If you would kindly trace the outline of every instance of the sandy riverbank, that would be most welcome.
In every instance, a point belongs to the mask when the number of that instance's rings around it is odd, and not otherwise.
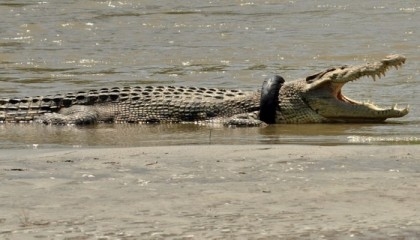
[[[405,237],[420,238],[420,148],[416,146],[330,146],[267,145],[217,146],[183,146],[99,149],[47,149],[1,150],[0,163],[1,190],[0,195],[0,238],[5,239],[119,239],[233,239],[237,238],[258,239],[274,239],[279,236],[288,239],[359,239]]]

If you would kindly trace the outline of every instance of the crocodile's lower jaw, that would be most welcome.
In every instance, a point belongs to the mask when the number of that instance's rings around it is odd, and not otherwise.
[[[388,118],[402,117],[408,113],[408,108],[400,109],[395,106],[390,108],[381,108],[373,104],[359,102],[346,97],[342,92],[342,87],[348,82],[354,81],[364,76],[375,77],[382,77],[390,67],[400,67],[404,62],[406,57],[399,55],[392,55],[380,61],[359,66],[343,66],[329,69],[302,79],[285,83],[281,77],[276,77],[271,81],[264,84],[261,91],[244,91],[237,89],[220,89],[212,88],[173,86],[141,86],[106,88],[63,94],[17,98],[0,98],[0,122],[20,123],[27,122],[40,122],[45,124],[62,125],[75,125],[92,124],[100,122],[121,123],[152,123],[219,122],[227,126],[262,126],[268,123],[311,123],[334,122],[381,122]]]
[[[389,118],[397,118],[405,116],[409,113],[409,107],[402,108],[398,108],[396,103],[391,107],[383,108],[369,102],[363,102],[354,100],[344,95],[342,89],[345,84],[359,79],[365,76],[373,78],[374,82],[378,78],[385,76],[387,70],[394,66],[397,70],[405,61],[405,57],[397,55],[393,55],[379,62],[358,67],[344,67],[328,71],[322,76],[310,83],[310,87],[307,87],[306,100],[307,104],[318,114],[325,118],[327,122],[359,122],[363,123],[382,122]]]

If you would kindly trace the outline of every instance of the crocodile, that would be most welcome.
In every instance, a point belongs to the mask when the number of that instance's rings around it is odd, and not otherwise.
[[[298,80],[285,82],[281,76],[275,76],[265,81],[261,89],[253,91],[197,87],[171,86],[140,86],[105,88],[63,94],[18,98],[0,98],[0,123],[28,123],[33,122],[56,125],[78,125],[100,123],[182,123],[186,122],[203,123],[221,123],[228,126],[260,126],[268,124],[305,123],[349,123],[382,122],[389,118],[396,118],[405,116],[409,112],[409,108],[399,108],[395,105],[388,108],[382,108],[372,103],[359,102],[343,95],[342,88],[346,83],[354,81],[364,76],[371,77],[375,80],[384,76],[387,70],[393,66],[397,69],[405,63],[406,57],[399,55],[391,55],[379,61],[358,66],[346,66],[334,67]]]

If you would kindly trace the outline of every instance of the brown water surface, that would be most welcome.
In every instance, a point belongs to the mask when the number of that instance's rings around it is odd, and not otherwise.
[[[274,74],[280,74],[287,80],[303,77],[336,65],[359,64],[379,59],[389,54],[396,53],[405,55],[409,60],[402,70],[389,72],[386,77],[376,82],[366,79],[345,86],[345,94],[355,99],[370,100],[384,106],[400,103],[411,107],[411,113],[405,117],[386,124],[368,125],[327,125],[273,126],[266,129],[232,129],[226,130],[213,129],[211,141],[221,143],[314,143],[318,144],[345,143],[417,143],[420,137],[419,122],[419,86],[420,34],[418,28],[420,6],[418,1],[324,1],[281,1],[277,3],[264,1],[129,1],[15,1],[0,2],[0,97],[10,97],[32,95],[41,95],[107,86],[163,84],[229,88],[256,89],[260,87],[263,79]],[[73,128],[29,126],[9,126],[0,126],[0,148],[17,147],[29,144],[100,146],[133,146],[201,143],[208,143],[209,128],[194,126],[99,126],[92,128]]]

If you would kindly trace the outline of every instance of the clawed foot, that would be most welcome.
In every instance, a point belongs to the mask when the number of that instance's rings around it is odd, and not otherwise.
[[[239,114],[234,116],[224,123],[225,126],[232,127],[262,127],[267,126],[267,124],[257,118],[257,114],[255,113],[246,113],[242,114]]]
[[[74,125],[74,122],[69,119],[69,117],[61,114],[53,113],[46,113],[35,120],[35,122],[40,123],[47,125]]]

